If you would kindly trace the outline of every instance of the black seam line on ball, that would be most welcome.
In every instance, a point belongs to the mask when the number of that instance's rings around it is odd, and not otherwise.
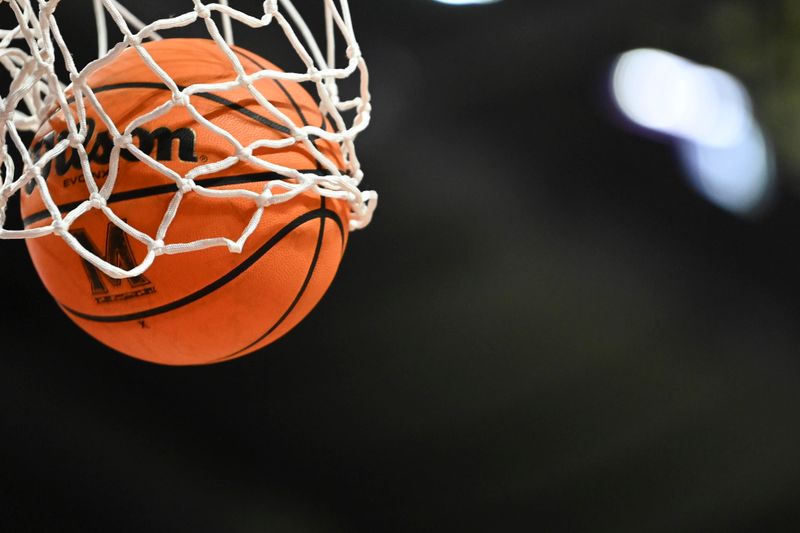
[[[251,183],[266,182],[286,177],[274,172],[261,172],[230,176],[225,176],[195,180],[195,184],[206,188],[210,188]],[[163,185],[155,186],[112,194],[106,203],[113,203],[177,192],[177,184],[172,183]],[[23,225],[26,227],[32,224],[50,217],[50,211],[44,210],[33,214],[23,219]],[[83,200],[58,205],[60,212],[67,212],[76,208],[87,200]],[[297,171],[306,174],[324,175],[325,173],[318,169]]]
[[[304,294],[315,271],[321,250],[324,234],[325,219],[320,219],[320,227],[314,254],[304,281],[295,297],[283,315],[266,332],[253,342],[236,352],[217,360],[219,362],[230,359],[246,351],[264,340],[278,328],[288,317],[292,313]],[[305,126],[309,125],[308,121],[301,108],[293,96],[277,78],[274,82],[289,100]],[[246,59],[261,69],[267,68],[258,61],[241,51],[236,51],[237,55]],[[339,228],[342,245],[344,248],[345,236],[341,220],[337,216],[335,220]],[[325,208],[326,197],[321,197],[321,209]],[[317,168],[322,171],[322,164],[317,160]],[[315,147],[318,138],[310,138]],[[322,120],[322,128],[325,129],[325,119],[323,115]]]
[[[222,277],[203,288],[187,296],[170,303],[151,309],[139,312],[121,315],[104,316],[85,313],[73,309],[59,302],[60,306],[66,311],[79,318],[95,322],[108,323],[114,323],[138,320],[169,312],[194,302],[212,293],[235,279],[247,270],[291,232],[305,223],[318,218],[324,219],[329,218],[335,221],[343,231],[343,226],[338,214],[326,208],[321,208],[303,214],[285,226],[274,236],[235,268]]]
[[[212,93],[203,92],[201,93],[195,93],[192,95],[204,98],[223,105],[252,119],[270,128],[280,132],[286,135],[290,135],[290,129],[259,114],[254,112],[238,103]],[[91,89],[95,94],[122,89],[156,89],[170,91],[172,90],[166,85],[158,82],[122,82],[124,83],[111,84],[98,87]],[[59,111],[57,109],[49,115],[45,121],[49,120]],[[72,104],[75,100],[75,96],[68,98],[67,103]],[[178,85],[177,87],[181,92],[187,87]]]
[[[289,316],[293,311],[303,296],[308,286],[315,271],[321,251],[323,240],[326,220],[324,217],[320,219],[320,228],[314,254],[305,278],[297,294],[289,306],[280,318],[261,336],[243,348],[234,353],[220,359],[220,361],[232,358],[246,351],[264,340],[278,328]],[[321,209],[325,209],[325,199],[323,196],[321,203]]]

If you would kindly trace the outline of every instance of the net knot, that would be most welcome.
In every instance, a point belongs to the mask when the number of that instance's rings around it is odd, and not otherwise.
[[[241,149],[237,150],[236,157],[241,161],[245,162],[253,156],[253,152],[252,148],[248,147],[242,147]]]
[[[124,134],[114,137],[113,142],[114,146],[121,149],[125,149],[129,148],[132,143],[132,134]]]
[[[359,58],[363,55],[362,54],[360,47],[357,43],[351,43],[346,49],[346,55],[348,59]]]
[[[50,52],[45,46],[44,39],[40,38],[36,38],[36,47],[40,50],[40,54],[42,61],[46,66],[54,62],[54,57]]]
[[[256,200],[256,204],[258,208],[263,208],[268,206],[272,204],[273,200],[273,192],[269,189],[267,189],[259,195]]]
[[[323,76],[321,75],[320,71],[314,68],[309,68],[308,72],[308,76],[309,80],[310,81],[314,83],[319,83],[323,80]]]
[[[100,194],[95,192],[91,194],[89,198],[90,204],[93,209],[104,209],[107,205],[106,199]]]
[[[60,219],[56,219],[52,222],[53,232],[57,235],[62,236],[67,234],[68,226],[63,220],[59,218]]]
[[[263,8],[266,16],[271,19],[273,15],[278,12],[278,0],[265,0],[263,3]]]
[[[151,247],[152,252],[157,256],[163,255],[166,251],[166,247],[165,243],[163,239],[153,240]]]
[[[186,179],[182,180],[178,187],[179,191],[183,194],[186,194],[195,190],[196,186],[195,182],[191,179]]]
[[[85,140],[85,135],[79,133],[78,131],[74,133],[70,133],[67,138],[69,142],[69,146],[76,149],[80,145],[82,145]]]
[[[253,83],[253,79],[250,75],[244,74],[242,75],[238,75],[236,80],[239,85],[243,86],[247,86],[252,84]]]
[[[211,14],[211,10],[206,6],[203,4],[198,4],[195,8],[196,13],[197,13],[199,18],[206,19],[210,18]]]
[[[175,105],[179,106],[186,107],[190,104],[190,98],[186,93],[181,92],[173,95],[172,97],[172,101]]]

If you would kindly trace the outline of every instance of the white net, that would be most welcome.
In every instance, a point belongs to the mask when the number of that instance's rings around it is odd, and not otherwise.
[[[17,26],[0,30],[0,64],[12,75],[8,92],[0,96],[0,149],[2,180],[0,191],[0,239],[33,239],[55,234],[90,263],[115,279],[140,276],[160,254],[187,253],[211,247],[224,247],[239,253],[269,207],[310,191],[326,197],[346,201],[350,207],[350,230],[366,227],[378,202],[376,192],[359,190],[363,175],[354,146],[355,137],[370,123],[370,99],[367,68],[355,37],[347,0],[313,0],[324,5],[324,40],[318,40],[291,0],[264,0],[256,13],[244,13],[223,0],[218,3],[204,3],[200,0],[174,0],[185,12],[148,22],[141,12],[134,14],[136,3],[127,8],[117,0],[93,0],[98,40],[98,58],[78,69],[59,25],[59,10],[76,9],[76,2],[69,0],[40,1],[37,7],[28,0],[0,0],[0,9],[11,9]],[[132,134],[137,127],[178,107],[182,105],[197,123],[213,130],[232,148],[229,158],[198,165],[180,174],[136,147]],[[172,94],[172,98],[119,129],[100,103],[86,79],[132,47]],[[222,83],[199,83],[181,87],[160,67],[142,44],[150,40],[160,40],[165,31],[201,24],[230,62],[235,76]],[[115,213],[109,199],[114,191],[119,159],[124,151],[175,183],[174,197],[153,236],[132,226]],[[244,198],[253,202],[254,212],[238,239],[210,235],[189,242],[165,243],[166,235],[185,195],[198,194],[213,198]],[[194,107],[193,96],[208,90],[222,91],[245,88],[264,109],[284,126],[285,135],[279,139],[260,139],[245,146],[232,134],[207,119]],[[85,248],[69,231],[71,224],[91,210],[101,210],[109,221],[146,246],[148,254],[133,268],[123,269]],[[248,73],[232,49],[237,24],[261,31],[279,31],[304,66],[296,72],[267,69]],[[255,86],[262,78],[309,84],[329,128],[297,123],[270,102]],[[56,204],[48,192],[47,167],[69,150],[78,155],[86,188],[84,200],[65,208]],[[198,178],[216,173],[244,161],[277,176],[260,190],[206,188],[197,183]],[[9,200],[25,188],[38,187],[50,223],[33,228],[7,229]],[[91,104],[107,127],[112,141],[108,174],[101,185],[93,175],[85,143],[91,134],[92,120],[87,120],[86,106]],[[318,171],[309,172],[287,167],[253,155],[258,148],[289,149],[298,144],[316,159]],[[55,110],[61,110],[67,129],[47,149],[32,156],[21,132],[36,132]],[[337,164],[315,146],[315,139],[322,139],[340,147],[342,163]],[[341,98],[339,88],[347,78],[356,80],[353,96]],[[117,26],[121,39],[113,43],[107,25],[108,17]],[[57,74],[59,69],[68,73],[64,84]],[[16,151],[22,168],[16,168],[12,151]]]

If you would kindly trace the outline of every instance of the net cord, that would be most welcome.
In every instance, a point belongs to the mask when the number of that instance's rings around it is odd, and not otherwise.
[[[38,12],[28,0],[0,0],[0,5],[7,3],[18,22],[15,28],[0,31],[0,65],[13,76],[8,93],[0,96],[0,239],[34,239],[53,234],[61,238],[86,261],[113,278],[137,277],[146,271],[159,255],[185,253],[222,246],[239,254],[270,206],[287,201],[309,190],[326,197],[347,201],[350,207],[350,231],[368,226],[377,205],[377,193],[358,189],[364,175],[355,150],[355,138],[370,125],[371,111],[368,70],[355,36],[348,0],[323,0],[325,52],[291,0],[265,0],[257,17],[232,8],[228,0],[205,4],[200,0],[186,0],[193,9],[168,18],[145,22],[116,0],[92,0],[96,24],[98,57],[79,70],[60,30],[56,13],[61,0],[40,3]],[[133,141],[132,131],[177,107],[182,105],[200,126],[208,129],[232,149],[229,158],[197,166],[182,175],[138,148]],[[172,93],[172,99],[134,119],[120,132],[87,82],[88,77],[131,47]],[[211,37],[230,62],[236,79],[218,83],[199,83],[180,88],[142,46],[144,41],[161,39],[160,31],[202,23]],[[107,204],[118,178],[121,150],[126,150],[142,163],[170,179],[177,188],[155,234],[151,236],[127,223]],[[261,139],[244,146],[229,132],[202,116],[192,103],[192,95],[212,91],[224,91],[244,87],[263,108],[290,133],[283,139]],[[182,200],[189,193],[214,198],[247,198],[256,208],[237,240],[211,236],[190,242],[168,242],[169,227],[179,213]],[[271,26],[278,26],[306,69],[302,72],[280,72],[268,69],[248,74],[233,50],[235,22],[265,32]],[[110,222],[147,247],[147,255],[134,267],[126,270],[87,250],[68,230],[75,221],[91,210],[100,210]],[[321,110],[334,131],[311,125],[297,125],[253,85],[262,78],[312,84]],[[44,170],[69,149],[78,155],[87,190],[86,200],[64,214],[50,195]],[[5,229],[8,200],[34,181],[52,221],[41,228]],[[218,172],[243,161],[278,176],[259,191],[244,189],[222,190],[205,188],[196,183],[197,178]],[[92,106],[113,140],[107,178],[101,187],[94,179],[85,144],[88,128],[86,106]],[[18,132],[37,130],[55,108],[63,114],[67,130],[53,146],[34,160]],[[259,148],[285,149],[300,143],[316,160],[322,172],[310,173],[286,167],[252,155]],[[342,170],[316,147],[314,137],[338,144],[346,166]],[[340,98],[338,82],[353,76],[360,77],[357,94],[345,101]],[[106,18],[112,19],[123,38],[111,46]],[[336,40],[345,42],[346,65],[337,66]],[[68,85],[59,80],[55,70],[57,56],[70,76]],[[23,168],[17,169],[8,149],[10,143],[19,154]],[[68,95],[75,100],[70,106]]]

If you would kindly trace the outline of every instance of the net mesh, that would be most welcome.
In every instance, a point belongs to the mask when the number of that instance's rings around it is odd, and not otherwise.
[[[367,68],[355,36],[347,0],[320,0],[324,8],[324,40],[318,41],[291,0],[265,0],[254,15],[234,8],[225,0],[213,4],[194,0],[175,1],[187,9],[179,14],[150,21],[142,20],[117,0],[93,0],[98,40],[98,58],[78,69],[58,24],[60,0],[41,1],[35,8],[29,0],[0,0],[0,9],[11,9],[17,24],[11,29],[0,29],[0,64],[12,75],[8,93],[0,96],[0,170],[3,176],[0,191],[0,239],[32,239],[56,234],[88,262],[115,279],[141,275],[160,254],[186,253],[220,245],[238,254],[254,231],[267,208],[308,191],[349,202],[351,231],[368,225],[378,201],[376,192],[359,190],[363,175],[353,141],[370,123],[370,99]],[[164,31],[200,23],[230,61],[236,77],[227,82],[213,84],[216,91],[245,87],[262,107],[285,126],[289,133],[281,139],[262,139],[244,146],[231,134],[203,117],[192,104],[192,95],[209,89],[209,83],[179,87],[141,45],[148,40],[160,40]],[[218,132],[233,147],[229,158],[197,166],[181,175],[136,148],[131,135],[136,127],[177,107],[182,105],[198,123]],[[86,78],[131,47],[172,92],[172,99],[135,119],[120,131],[99,103]],[[126,150],[176,184],[174,196],[154,236],[132,226],[116,214],[108,202],[113,191],[121,151]],[[211,236],[186,243],[165,244],[165,238],[182,200],[188,193],[217,198],[246,198],[254,203],[254,213],[238,239]],[[90,210],[101,210],[110,221],[147,247],[146,258],[128,271],[87,250],[69,231],[71,224]],[[248,74],[231,48],[237,24],[261,31],[280,31],[305,67],[297,72],[266,70]],[[288,80],[313,86],[319,106],[331,129],[296,124],[259,92],[254,83],[262,79]],[[68,212],[57,206],[49,193],[43,169],[67,149],[77,152],[86,186],[86,199]],[[207,189],[195,183],[196,178],[218,172],[244,161],[277,175],[259,192],[246,189]],[[87,136],[86,103],[93,105],[113,139],[108,176],[101,187],[94,178],[84,144]],[[37,186],[52,222],[32,229],[6,228],[9,201],[25,187]],[[67,130],[51,148],[32,157],[20,132],[35,132],[53,111],[63,109]],[[299,143],[317,160],[319,171],[311,173],[279,165],[252,154],[258,148],[287,149]],[[339,145],[345,168],[341,169],[314,145],[317,137]],[[355,79],[355,94],[343,99],[339,91],[342,80]],[[111,43],[107,18],[114,22],[122,36],[117,43]],[[337,66],[337,41],[346,45],[345,54]],[[58,78],[57,68],[67,72],[67,84]],[[18,153],[22,168],[16,169],[12,149]],[[67,1],[62,9],[75,9],[75,3]]]

